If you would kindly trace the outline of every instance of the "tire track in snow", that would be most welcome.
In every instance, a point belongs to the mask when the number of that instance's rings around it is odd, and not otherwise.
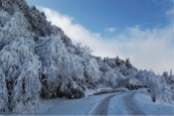
[[[129,94],[123,97],[123,101],[127,111],[128,111],[129,115],[147,115],[137,107],[133,101],[133,97],[135,93],[130,93],[132,94]]]
[[[93,115],[107,115],[109,103],[110,99],[116,95],[118,94],[115,94],[113,95],[108,96],[101,101],[97,106],[92,114]]]

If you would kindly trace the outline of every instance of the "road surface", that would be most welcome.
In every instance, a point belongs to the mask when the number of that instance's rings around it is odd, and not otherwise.
[[[116,101],[115,100],[115,105],[116,103],[118,107],[120,104],[121,101],[123,103],[121,103],[122,105],[121,106],[123,111],[119,111],[122,112],[124,112],[128,114],[129,115],[145,115],[145,113],[140,110],[134,103],[133,101],[133,97],[135,93],[134,92],[131,92],[127,93],[119,93],[108,96],[102,100],[94,110],[95,111],[91,114],[94,115],[108,115],[108,110],[109,106],[113,103],[110,103],[111,99],[114,97],[121,96],[119,95],[123,96],[118,99],[119,101],[120,102]],[[119,104],[117,104],[118,102]]]

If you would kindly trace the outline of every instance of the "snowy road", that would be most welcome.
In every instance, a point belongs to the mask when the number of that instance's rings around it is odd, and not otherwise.
[[[43,101],[40,105],[40,109],[35,112],[40,115],[147,115],[173,115],[174,113],[173,107],[171,105],[167,105],[156,103],[151,102],[150,96],[148,94],[141,91],[125,91],[127,92],[122,92],[106,94],[102,95],[90,96],[84,98],[71,100],[65,99],[56,99]],[[32,112],[27,112],[23,114],[32,114]]]
[[[126,94],[128,95],[124,96],[122,101],[123,101],[125,106],[125,110],[127,110],[128,114],[133,115],[145,115],[145,113],[140,110],[142,109],[139,109],[133,101],[133,96],[134,98],[135,93],[129,93],[131,94]]]
[[[100,102],[96,108],[95,108],[93,113],[91,114],[94,115],[107,115],[111,113],[107,112],[111,110],[110,107],[111,106],[113,106],[113,102],[116,107],[113,108],[113,110],[118,111],[114,109],[119,106],[121,106],[119,107],[123,109],[119,109],[119,111],[114,113],[114,114],[118,114],[120,112],[124,112],[123,114],[125,113],[129,115],[145,115],[145,113],[138,108],[133,101],[133,98],[135,94],[134,92],[127,92],[129,93],[124,94],[126,93],[119,93],[112,95],[108,96]],[[119,98],[120,99],[115,100],[115,104],[114,101],[112,102],[110,102],[113,97],[118,98],[119,96],[123,96]],[[112,110],[111,112],[113,112]]]
[[[108,107],[109,105],[110,99],[116,95],[115,93],[114,95],[112,95],[108,96],[101,101],[94,110],[92,114],[93,115],[107,115],[108,111]]]

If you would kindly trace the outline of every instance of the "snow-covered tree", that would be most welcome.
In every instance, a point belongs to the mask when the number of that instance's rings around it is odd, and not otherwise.
[[[157,77],[155,76],[154,72],[150,71],[149,71],[143,70],[145,71],[140,71],[138,72],[136,78],[137,76],[137,80],[138,79],[147,87],[149,92],[150,92],[152,100],[153,101],[155,102],[156,101],[156,97],[159,95],[157,95],[159,90],[159,81]]]
[[[87,59],[91,57],[91,53],[92,51],[89,47],[85,46],[83,46],[79,43],[78,43],[73,47],[75,47],[74,51],[74,55],[75,54],[85,59]]]
[[[12,14],[16,12],[17,11],[23,10],[28,8],[26,3],[25,0],[12,0],[14,1],[10,0],[0,0],[0,7],[1,5],[0,9],[2,9],[6,11],[10,14]]]
[[[84,80],[84,67],[82,63],[82,62],[85,60],[77,55],[73,55],[72,53],[71,57],[71,61],[69,62],[73,65],[71,66],[70,67],[72,71],[71,74],[72,72],[72,77],[75,81],[77,79]]]
[[[95,84],[96,83],[101,79],[101,77],[100,73],[101,75],[97,61],[93,58],[89,58],[91,59],[87,59],[83,62],[84,66],[84,75],[87,82],[91,84]]]
[[[150,94],[153,102],[155,102],[157,98],[158,98],[165,102],[169,102],[173,99],[172,98],[174,91],[173,92],[170,88],[170,85],[169,85],[164,77],[158,75],[154,75],[156,74],[152,71],[148,71],[144,70],[145,71],[140,71],[138,72],[136,77],[146,86],[147,86],[148,89],[149,87]]]
[[[129,58],[127,59],[126,59],[125,63],[128,69],[133,67],[131,63],[130,62]]]
[[[131,77],[135,76],[136,72],[137,74],[137,69],[132,66],[132,64],[131,64],[129,59],[126,59],[126,61],[122,60],[117,56],[116,58],[105,58],[104,61],[106,63],[113,69],[116,70],[121,73],[125,76],[127,77]]]
[[[9,21],[10,17],[10,15],[6,12],[2,10],[0,13],[0,28],[1,26],[0,31],[1,31],[3,26]]]
[[[7,88],[5,78],[4,72],[3,74],[1,67],[0,69],[0,112],[4,112],[8,110],[7,106],[8,96]]]
[[[160,99],[165,102],[172,103],[172,99],[174,101],[173,97],[174,93],[174,92],[171,87],[171,83],[170,85],[168,82],[164,77],[160,76],[159,77],[159,84],[160,82],[159,86],[160,88],[159,95],[160,93],[159,98]]]
[[[16,39],[16,38],[23,37],[27,39],[29,38],[32,39],[32,34],[28,29],[28,24],[29,26],[28,22],[22,13],[18,12],[16,12],[16,13],[12,15],[10,19],[5,24],[2,28],[0,32],[0,40],[1,46],[0,46],[1,48],[5,45],[10,43],[12,41]],[[2,18],[2,19],[1,23],[2,22],[3,24],[4,20],[3,19],[7,19],[6,18]],[[8,19],[8,16],[4,16],[7,17]]]
[[[101,73],[101,79],[100,83],[106,86],[109,86],[115,88],[120,86],[125,87],[128,82],[127,83],[127,78],[121,73],[119,72],[118,68],[113,68],[108,65],[107,60],[106,62],[100,61],[98,61],[99,67],[99,69]],[[114,60],[108,62],[110,62],[110,65],[114,63],[115,62],[111,62]]]
[[[8,104],[8,109],[11,111],[17,108],[17,104],[20,103],[26,104],[28,102],[38,99],[40,90],[41,90],[41,86],[39,78],[40,69],[41,67],[41,63],[38,58],[38,57],[34,52],[34,45],[33,41],[27,40],[23,38],[19,38],[4,47],[0,52],[0,65],[5,76],[6,80],[6,85],[8,93],[7,92],[8,97],[7,106]]]
[[[56,37],[50,37],[46,38],[46,37],[44,38],[40,38],[38,42],[37,43],[36,49],[38,56],[39,54],[40,59],[42,62],[42,76],[41,80],[43,85],[42,97],[43,96],[47,95],[49,97],[54,96],[52,95],[56,94],[57,89],[61,82],[60,70],[58,69],[62,67],[62,62],[66,56],[65,56],[67,53],[66,49],[60,38]]]
[[[38,55],[39,55],[40,59],[42,62],[42,79],[41,79],[43,86],[42,96],[47,98],[59,96],[66,96],[73,85],[75,85],[76,84],[72,84],[72,81],[80,79],[83,79],[83,65],[80,63],[82,62],[80,58],[81,57],[79,57],[68,52],[68,51],[65,45],[62,40],[59,36],[52,36],[48,37],[40,38],[37,44],[36,50]]]

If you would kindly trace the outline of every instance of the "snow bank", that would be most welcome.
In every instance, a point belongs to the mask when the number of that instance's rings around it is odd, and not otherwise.
[[[148,115],[174,115],[174,106],[170,104],[164,103],[163,103],[158,100],[156,102],[152,102],[151,99],[150,94],[149,96],[147,92],[142,93],[144,92],[140,93],[136,93],[133,98],[133,100],[138,107],[144,112]]]
[[[62,98],[49,100],[41,101],[41,102],[39,106],[39,110],[37,109],[36,111],[31,109],[31,110],[26,111],[20,114],[25,115],[31,115],[35,114],[42,115],[91,115],[91,114],[93,111],[103,99],[112,94],[104,94],[106,95],[93,96],[89,96],[84,98],[78,99],[68,99]]]

